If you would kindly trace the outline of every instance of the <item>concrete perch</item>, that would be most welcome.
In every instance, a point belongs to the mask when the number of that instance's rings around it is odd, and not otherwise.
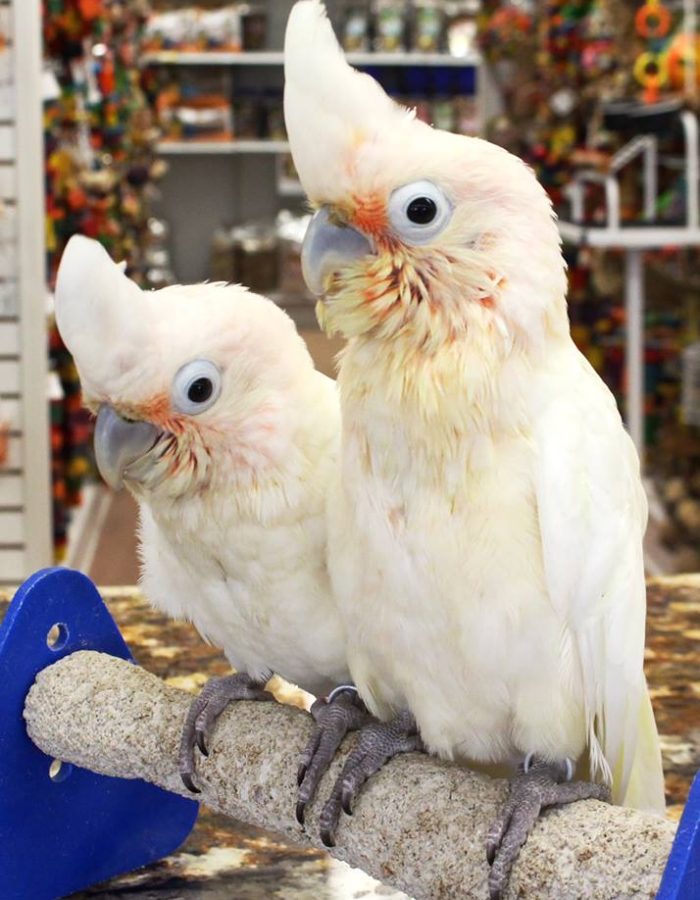
[[[352,818],[342,818],[333,855],[420,900],[488,897],[484,835],[506,791],[506,784],[418,754],[397,759],[368,783]],[[188,797],[177,770],[177,746],[190,696],[130,663],[94,652],[76,652],[41,672],[26,699],[25,718],[31,739],[48,755],[107,775],[143,779]],[[558,900],[655,897],[676,829],[672,823],[650,815],[589,801],[549,812],[536,827],[513,872],[507,897],[554,898]],[[277,704],[239,702],[223,714],[211,743],[209,758],[198,760],[202,800],[214,810],[282,835],[291,842],[318,847],[319,800],[308,810],[305,832],[294,822],[297,758],[311,731],[311,719],[295,709]],[[321,788],[321,800],[327,796],[351,743],[350,739]]]

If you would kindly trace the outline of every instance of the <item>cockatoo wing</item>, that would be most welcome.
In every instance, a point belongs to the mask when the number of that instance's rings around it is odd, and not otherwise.
[[[555,394],[537,414],[535,435],[538,457],[535,484],[547,586],[553,603],[561,612],[563,621],[574,637],[584,694],[592,777],[602,777],[612,783],[614,802],[641,808],[664,810],[664,790],[659,743],[643,670],[646,603],[642,542],[647,520],[647,503],[640,478],[638,456],[623,426],[613,397],[579,352],[572,347],[565,354],[564,366],[557,366]]]

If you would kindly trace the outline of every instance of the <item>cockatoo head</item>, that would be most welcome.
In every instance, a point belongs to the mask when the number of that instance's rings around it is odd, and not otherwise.
[[[566,331],[565,274],[558,235],[549,200],[530,169],[507,151],[486,141],[433,129],[388,97],[376,81],[348,66],[319,0],[303,0],[294,6],[287,27],[285,50],[285,116],[293,158],[303,186],[316,210],[303,250],[304,275],[311,290],[322,298],[317,308],[322,326],[350,337],[369,333],[383,338],[402,333],[423,347],[456,340],[477,325],[479,332],[507,334],[510,340],[539,340],[549,330]]]
[[[168,287],[157,291],[143,291],[124,274],[97,242],[76,235],[68,243],[60,264],[55,295],[57,326],[78,367],[86,404],[97,412],[95,446],[98,465],[105,480],[117,489],[124,481],[133,492],[148,498],[177,498],[218,486],[225,480],[257,481],[284,460],[293,424],[295,387],[314,375],[312,361],[290,318],[273,303],[238,286],[207,284]]]

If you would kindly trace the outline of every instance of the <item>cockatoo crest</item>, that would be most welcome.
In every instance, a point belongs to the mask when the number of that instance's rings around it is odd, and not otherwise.
[[[83,388],[86,393],[100,393],[100,383],[109,382],[113,388],[116,374],[133,368],[146,349],[143,345],[148,330],[143,327],[143,319],[148,310],[141,297],[142,292],[137,285],[125,276],[121,267],[113,262],[100,243],[76,234],[69,242],[62,257],[56,285],[56,320],[62,338],[72,352],[79,355],[85,374]]]
[[[350,182],[359,174],[355,167],[358,150],[369,142],[388,138],[397,133],[411,134],[409,127],[412,123],[422,130],[429,127],[414,121],[414,113],[395,104],[375,80],[349,66],[336,39],[322,3],[308,0],[296,4],[290,13],[285,42],[285,113],[287,128],[292,137],[295,162],[304,187],[312,202],[324,203],[342,198]],[[338,175],[344,171],[347,177],[339,182]]]

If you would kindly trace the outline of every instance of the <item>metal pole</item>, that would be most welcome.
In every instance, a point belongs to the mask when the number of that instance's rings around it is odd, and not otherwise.
[[[687,37],[688,43],[688,58],[685,63],[684,72],[685,88],[686,94],[688,99],[694,99],[697,95],[697,66],[695,48],[697,21],[697,13],[696,8],[697,0],[683,0],[683,31]]]
[[[700,163],[699,158],[700,146],[698,119],[695,113],[689,110],[681,112],[681,123],[684,131],[685,141],[686,181],[687,209],[686,224],[689,229],[696,229],[700,223],[700,200],[699,196],[700,182]]]
[[[642,460],[644,449],[644,294],[643,251],[629,248],[626,252],[625,290],[626,334],[626,416],[628,429]]]

